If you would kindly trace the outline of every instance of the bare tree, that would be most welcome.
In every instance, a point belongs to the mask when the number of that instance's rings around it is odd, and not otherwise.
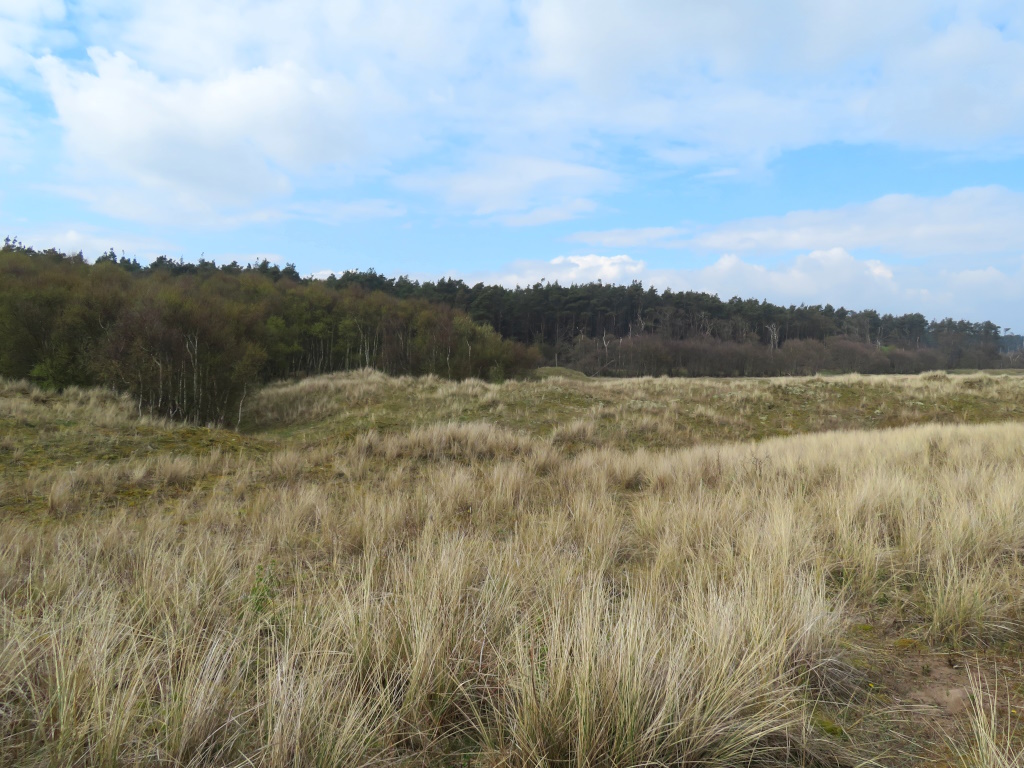
[[[770,348],[773,354],[776,349],[778,349],[779,343],[779,324],[774,322],[765,326],[767,331],[768,331],[769,337]]]

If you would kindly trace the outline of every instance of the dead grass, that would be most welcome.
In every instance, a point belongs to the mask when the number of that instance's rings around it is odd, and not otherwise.
[[[253,398],[244,423],[251,432],[287,439],[348,439],[370,430],[406,433],[411,427],[429,427],[439,424],[484,422],[528,435],[572,442],[566,429],[584,435],[589,446],[668,448],[759,439],[808,432],[886,428],[935,423],[986,423],[1024,419],[1024,378],[993,374],[950,375],[942,372],[915,376],[872,376],[798,377],[779,379],[601,379],[546,377],[536,380],[488,384],[479,381],[451,382],[435,378],[388,378],[372,372],[321,377],[271,386]]]
[[[1024,765],[1024,745],[1022,739],[1024,728],[1024,718],[1020,715],[1024,711],[1019,702],[1014,701],[1014,692],[1005,689],[1005,679],[1001,681],[998,673],[986,675],[980,668],[969,669],[969,698],[967,722],[961,725],[962,732],[950,738],[952,750],[963,768],[1013,768]]]
[[[892,724],[921,714],[904,706],[885,654],[913,645],[950,653],[1018,653],[1024,633],[1024,424],[921,424],[895,429],[827,432],[724,443],[757,413],[796,412],[800,398],[839,414],[844,426],[859,412],[867,426],[893,401],[930,403],[919,412],[939,418],[966,403],[986,418],[1016,407],[1024,382],[990,376],[767,382],[581,381],[556,378],[499,385],[399,379],[364,374],[281,385],[258,398],[274,430],[251,437],[138,421],[127,403],[102,392],[51,396],[18,384],[0,383],[0,414],[14,424],[0,449],[5,516],[0,520],[0,765],[454,765],[481,766],[792,765],[921,764],[927,744],[896,740]],[[1015,765],[1022,745],[1007,718],[1021,700],[1023,675],[1002,669],[1004,706],[976,705],[950,743],[964,765]],[[55,432],[42,437],[18,426],[22,419]],[[795,431],[818,431],[811,419],[791,423]],[[45,462],[39,440],[55,446]],[[109,457],[86,458],[95,444]]]

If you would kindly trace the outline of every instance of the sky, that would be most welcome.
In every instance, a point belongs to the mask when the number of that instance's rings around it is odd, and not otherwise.
[[[0,235],[93,258],[110,248],[144,262],[156,257],[294,263],[304,276],[371,268],[385,274],[524,285],[541,281],[630,283],[795,304],[819,304],[991,321],[1024,332],[1024,2],[936,0],[396,0],[0,0]]]

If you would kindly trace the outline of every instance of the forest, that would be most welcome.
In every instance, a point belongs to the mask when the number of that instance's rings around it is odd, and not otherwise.
[[[1005,353],[999,327],[992,322],[928,321],[922,314],[893,315],[824,306],[779,306],[760,300],[723,299],[706,293],[659,291],[636,282],[629,285],[539,283],[514,289],[450,279],[422,282],[354,270],[322,280],[302,277],[293,265],[189,263],[160,256],[146,267],[111,250],[90,264],[82,255],[32,249],[8,237],[0,251],[0,377],[29,380],[50,389],[101,384],[132,395],[139,412],[202,423],[236,424],[250,392],[269,381],[368,367],[392,374],[432,374],[450,379],[519,377],[544,364],[573,368],[594,376],[723,376],[807,375],[822,372],[907,373],[950,368],[992,368],[1020,364],[1020,357]]]
[[[537,348],[547,362],[610,375],[696,375],[727,376],[805,374],[821,371],[877,373],[910,373],[933,369],[1001,367],[1014,362],[1003,353],[1000,327],[993,323],[947,319],[929,322],[920,312],[896,316],[869,309],[856,311],[824,305],[778,306],[764,300],[733,298],[726,301],[711,293],[659,291],[635,281],[627,286],[595,283],[567,286],[546,282],[513,289],[481,284],[470,286],[455,278],[421,283],[402,277],[392,279],[371,271],[350,271],[328,281],[342,288],[354,285],[404,298],[421,298],[465,311],[475,321],[488,324],[504,337]]]
[[[432,374],[457,379],[476,377],[494,380],[521,375],[539,363],[537,351],[503,339],[492,328],[472,321],[463,311],[419,298],[404,299],[353,285],[343,289],[317,280],[301,280],[292,267],[216,265],[206,260],[189,266],[161,257],[146,267],[108,252],[91,265],[80,255],[66,255],[53,250],[38,252],[9,241],[0,252],[0,377],[31,380],[50,389],[101,384],[132,394],[140,412],[203,423],[236,424],[246,397],[256,385],[277,379],[369,367],[393,374]]]

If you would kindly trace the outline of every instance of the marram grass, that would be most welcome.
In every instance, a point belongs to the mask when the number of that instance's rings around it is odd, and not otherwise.
[[[752,442],[672,447],[654,414],[698,385],[646,381],[447,384],[361,374],[310,381],[254,397],[274,429],[245,435],[136,420],[130,405],[100,391],[47,395],[13,383],[0,390],[0,467],[0,765],[135,766],[627,766],[916,765],[928,751],[891,743],[869,717],[896,705],[876,695],[852,626],[889,626],[924,645],[965,654],[1020,647],[1024,610],[1024,424],[920,425],[879,431],[832,431]],[[966,727],[952,734],[948,757],[972,766],[1012,766],[1021,749],[980,687]],[[877,387],[947,403],[984,387],[1019,398],[1016,380],[965,386],[953,380],[847,381],[871,399]],[[731,419],[729,392],[761,397],[748,383],[705,382],[697,419]],[[381,415],[366,404],[395,400],[408,421],[355,430],[351,418]],[[514,412],[532,397],[540,403],[533,423]],[[664,438],[643,447],[643,430]],[[790,383],[816,393],[816,381]],[[470,413],[453,414],[460,396]]]

